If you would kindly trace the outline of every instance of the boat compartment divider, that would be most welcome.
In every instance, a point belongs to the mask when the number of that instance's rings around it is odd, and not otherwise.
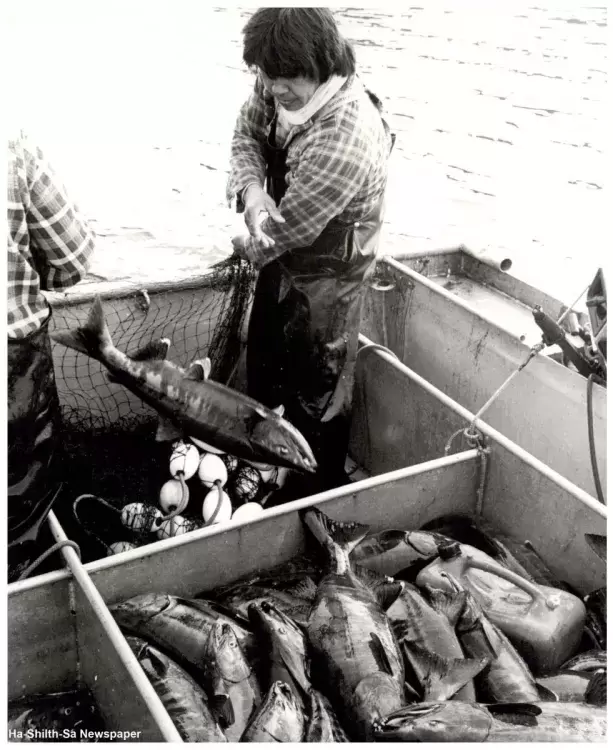
[[[605,569],[584,540],[584,533],[606,535],[608,514],[606,506],[483,421],[477,420],[474,427],[483,434],[489,452],[487,463],[487,478],[482,509],[483,517],[505,533],[522,541],[531,540],[552,571],[580,591],[588,592],[605,585]],[[378,467],[396,450],[395,460],[407,459],[417,431],[427,431],[428,420],[437,413],[434,401],[443,403],[460,418],[459,426],[469,427],[475,416],[399,361],[397,357],[378,348],[365,350],[365,357],[375,361],[360,375],[380,382],[384,376],[383,367],[398,373],[397,380],[387,381],[391,387],[379,391],[366,387],[370,399],[375,401],[369,408],[360,410],[369,421],[369,431],[374,432],[384,430],[393,403],[396,424],[404,425],[406,433],[388,435],[389,446],[383,441],[373,455]],[[429,449],[439,448],[444,438],[441,434],[441,420],[450,437],[457,424],[448,414],[439,410],[437,425],[431,421],[433,437],[426,437],[422,443],[422,450],[430,439],[438,442]],[[534,525],[535,516],[542,520],[537,532]],[[372,343],[362,335],[359,343],[366,345]],[[432,403],[424,398],[423,391],[430,395]],[[568,555],[574,562],[568,567]]]
[[[113,604],[122,599],[146,592],[173,593],[180,596],[188,596],[226,584],[258,570],[266,570],[286,561],[304,549],[305,535],[300,515],[311,507],[317,507],[335,519],[368,524],[373,531],[389,528],[403,528],[409,517],[415,528],[454,509],[469,516],[473,515],[479,471],[478,451],[472,449],[467,451],[373,477],[273,508],[252,520],[232,522],[199,530],[88,564],[86,568],[106,602]]]
[[[75,602],[78,635],[77,639],[78,657],[82,679],[94,695],[110,731],[135,732],[139,741],[160,741],[183,742],[181,737],[110,612],[74,550],[69,547],[63,547],[62,552],[74,580]],[[58,542],[68,540],[54,513],[50,512],[48,521],[52,534]]]

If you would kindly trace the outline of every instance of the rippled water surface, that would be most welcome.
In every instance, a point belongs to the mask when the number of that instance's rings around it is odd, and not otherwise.
[[[544,285],[576,291],[589,282],[605,245],[605,92],[608,64],[606,4],[595,2],[464,2],[449,0],[413,6],[397,3],[372,8],[336,8],[341,27],[356,47],[360,75],[383,100],[398,141],[391,163],[385,250],[393,252],[465,244],[511,252],[517,272]],[[125,275],[145,247],[148,263],[163,265],[171,257],[212,259],[226,253],[236,219],[223,204],[233,119],[254,80],[241,63],[240,30],[251,10],[192,3],[58,3],[36,4],[36,12],[13,11],[21,55],[13,58],[22,72],[17,100],[26,124],[43,138],[72,191],[94,221],[102,242],[95,269],[103,276]]]

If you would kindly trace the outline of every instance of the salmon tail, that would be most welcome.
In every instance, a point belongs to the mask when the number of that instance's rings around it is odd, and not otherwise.
[[[404,587],[404,582],[396,581],[392,578],[370,570],[358,564],[354,563],[352,566],[353,571],[359,580],[372,591],[383,611],[387,611],[401,594]]]
[[[69,348],[74,349],[100,361],[103,360],[103,349],[113,344],[106,322],[101,300],[97,295],[90,310],[86,324],[82,327],[67,331],[54,332],[51,338]]]
[[[286,593],[297,598],[307,601],[311,601],[314,599],[317,592],[317,586],[311,577],[307,576],[306,577],[290,588],[285,589]]]
[[[431,654],[430,668],[425,679],[423,701],[445,701],[451,698],[490,663],[488,658],[447,659]]]
[[[326,548],[339,547],[348,555],[368,533],[370,527],[353,522],[347,523],[334,521],[316,508],[307,510],[303,515],[303,521],[320,544]]]
[[[602,561],[607,562],[607,537],[602,535],[587,533],[584,535],[587,542],[591,548]]]
[[[447,592],[440,589],[436,589],[426,584],[423,588],[426,599],[435,610],[446,616],[451,625],[455,627],[466,606],[467,592],[463,591],[452,593]]]

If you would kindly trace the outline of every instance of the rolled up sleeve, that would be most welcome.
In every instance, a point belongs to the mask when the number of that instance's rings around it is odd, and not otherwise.
[[[227,200],[230,204],[235,195],[240,195],[249,184],[256,183],[262,186],[265,178],[265,160],[262,148],[266,138],[266,110],[267,106],[264,99],[262,83],[258,79],[249,98],[242,106],[237,119],[231,145],[231,155],[230,162],[231,170],[226,191]]]

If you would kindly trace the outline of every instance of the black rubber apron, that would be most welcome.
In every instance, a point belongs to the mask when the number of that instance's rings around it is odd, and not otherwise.
[[[296,426],[310,443],[320,466],[315,491],[337,485],[341,479],[347,451],[355,365],[366,280],[374,270],[383,210],[383,196],[378,206],[358,221],[347,224],[335,218],[330,222],[311,246],[289,251],[263,267],[258,278],[250,320],[247,353],[248,394],[272,408],[284,404],[286,418]],[[276,118],[272,123],[265,149],[267,191],[278,205],[286,192],[287,150],[275,146]]]
[[[26,551],[36,539],[41,523],[47,516],[59,485],[52,472],[52,462],[57,446],[59,407],[48,328],[51,315],[40,329],[23,339],[8,339],[8,522],[9,568],[12,562],[28,556]]]

